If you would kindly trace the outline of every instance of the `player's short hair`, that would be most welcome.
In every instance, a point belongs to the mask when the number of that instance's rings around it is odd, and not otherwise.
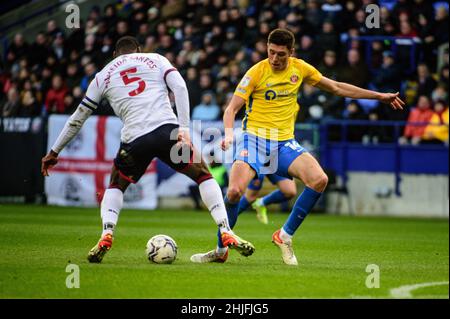
[[[138,47],[140,46],[138,41],[135,37],[129,36],[123,36],[116,42],[115,49],[116,55],[138,52]]]
[[[295,38],[293,33],[290,30],[278,28],[269,33],[268,40],[269,45],[270,43],[278,45],[285,46],[290,50],[294,47],[295,42]]]

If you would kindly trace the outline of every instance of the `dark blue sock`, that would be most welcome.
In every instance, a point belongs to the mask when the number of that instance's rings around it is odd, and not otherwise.
[[[293,235],[308,214],[314,206],[322,194],[306,186],[304,190],[296,201],[288,219],[283,227],[286,233]]]
[[[238,214],[238,215],[244,211],[247,210],[250,205],[250,204],[245,196],[242,196],[239,203]]]
[[[239,205],[239,201],[238,203],[231,203],[229,202],[227,197],[225,195],[224,201],[227,212],[230,227],[232,230],[237,221]],[[221,234],[219,229],[218,234],[218,247],[222,248],[224,247],[221,240]]]
[[[262,201],[263,203],[263,205],[267,205],[276,203],[280,203],[288,199],[280,190],[276,190],[263,197]]]

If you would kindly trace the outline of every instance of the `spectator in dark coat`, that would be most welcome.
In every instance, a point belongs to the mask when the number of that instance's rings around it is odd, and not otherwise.
[[[417,94],[422,95],[431,96],[432,92],[435,88],[437,84],[436,80],[432,77],[429,71],[429,69],[427,65],[423,63],[422,63],[417,66],[417,77],[418,83],[419,85]]]
[[[394,93],[400,91],[401,75],[400,71],[396,65],[394,56],[391,51],[383,51],[383,62],[374,79],[373,83],[377,88],[381,92],[390,92]]]
[[[258,32],[258,27],[256,19],[252,17],[248,17],[246,21],[246,26],[244,30],[243,31],[243,43],[247,46],[252,47],[256,41],[258,37],[259,33]]]
[[[369,77],[369,72],[367,67],[365,63],[361,59],[359,51],[355,49],[350,49],[347,54],[347,66],[343,67],[337,80],[358,86],[366,89],[368,83]]]
[[[318,69],[322,74],[328,78],[335,80],[338,78],[339,70],[338,66],[337,65],[337,59],[336,52],[331,50],[327,50],[324,54],[322,62],[319,64]]]
[[[32,44],[29,52],[28,53],[28,59],[30,62],[30,66],[32,67],[37,64],[41,66],[44,64],[50,54],[50,50],[48,46],[47,39],[47,38],[44,32],[39,32],[36,37],[36,41]]]
[[[327,50],[338,51],[340,46],[340,40],[339,35],[336,31],[331,21],[325,21],[322,27],[322,32],[317,36],[316,41],[316,45],[322,54]]]
[[[200,103],[201,99],[201,90],[198,79],[199,77],[197,69],[193,67],[189,67],[187,71],[186,83],[188,90],[189,94],[189,98],[191,107],[191,112],[193,107],[193,106],[197,105]]]
[[[7,55],[6,58],[7,63],[11,65],[22,58],[27,56],[29,48],[29,46],[24,39],[23,35],[21,33],[17,33],[14,37],[13,41],[8,49]]]
[[[449,22],[449,18],[448,13],[445,7],[444,6],[440,6],[436,11],[435,19],[436,19],[435,31],[435,35],[436,41],[437,46],[449,42],[449,28],[448,30]]]
[[[4,117],[13,117],[18,115],[20,111],[21,107],[20,98],[18,91],[15,87],[12,87],[8,90],[7,95],[7,100],[2,109],[1,110],[1,115]]]
[[[350,120],[367,120],[368,118],[366,114],[362,108],[357,100],[352,100],[347,106],[346,110],[344,113],[344,118]],[[349,125],[347,129],[347,140],[353,142],[361,142],[362,138],[365,133],[364,126],[360,125]]]
[[[307,35],[303,35],[300,40],[300,48],[297,55],[300,58],[311,64],[316,64],[319,59],[320,55],[318,53],[315,49],[314,44],[312,37],[311,37]]]
[[[31,80],[26,80],[23,85],[21,93],[21,104],[22,106],[18,115],[27,117],[30,116],[36,116],[40,115],[41,111],[41,106],[38,101],[36,94],[36,90],[32,86]]]

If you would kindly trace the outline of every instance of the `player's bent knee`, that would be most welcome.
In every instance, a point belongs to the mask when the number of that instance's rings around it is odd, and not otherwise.
[[[243,194],[243,193],[238,187],[234,187],[232,186],[228,188],[227,193],[227,197],[230,202],[234,203],[238,202]]]
[[[284,190],[282,191],[283,195],[287,198],[285,199],[290,199],[294,198],[297,194],[296,189],[286,189],[288,190]]]
[[[122,177],[120,175],[118,170],[114,169],[111,176],[110,183],[108,187],[109,188],[115,188],[121,190],[124,194],[130,183],[130,181],[125,179]]]
[[[320,175],[314,180],[312,187],[315,190],[319,192],[323,192],[325,189],[328,183],[328,176],[324,173]]]
[[[179,171],[180,172],[184,174],[190,178],[196,183],[199,185],[203,182],[212,178],[213,178],[206,165],[202,162],[203,163],[195,163],[189,166],[187,169]]]
[[[110,184],[108,187],[108,189],[117,189],[121,191],[122,191],[123,194],[125,192],[127,187],[123,185],[115,184]]]
[[[199,185],[203,182],[207,180],[211,179],[214,177],[208,172],[202,172],[195,180],[195,182]]]

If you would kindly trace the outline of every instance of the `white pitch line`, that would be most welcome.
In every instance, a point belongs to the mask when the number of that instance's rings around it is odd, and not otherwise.
[[[412,291],[417,289],[426,287],[442,285],[448,285],[449,283],[448,281],[444,281],[442,282],[430,282],[418,284],[410,285],[406,285],[391,289],[390,291],[390,295],[394,298],[413,298],[412,294],[411,293]]]

